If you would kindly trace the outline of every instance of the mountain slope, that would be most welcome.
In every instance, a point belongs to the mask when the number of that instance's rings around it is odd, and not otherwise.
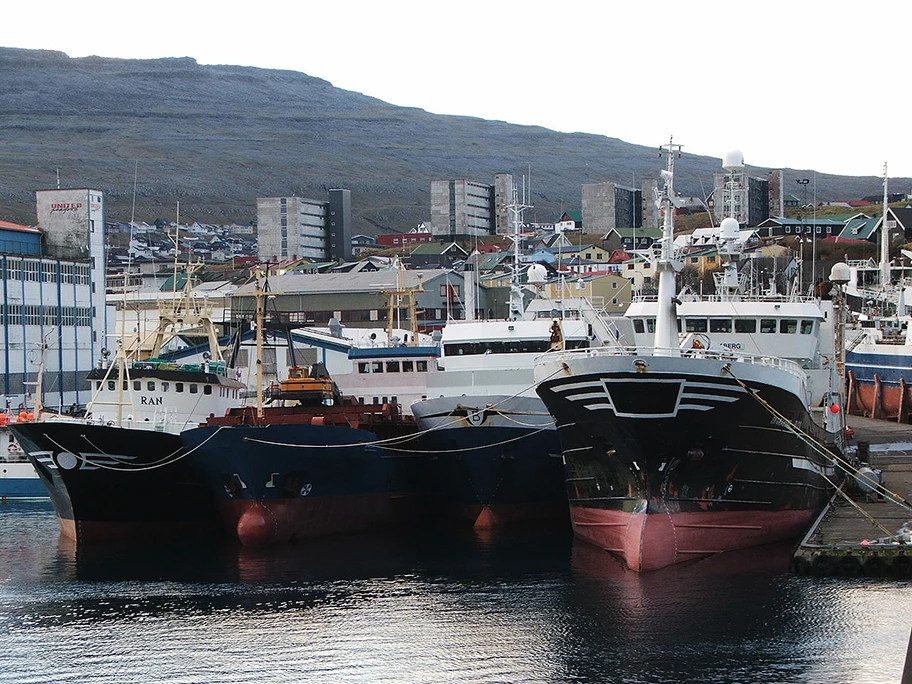
[[[464,178],[489,183],[498,171],[531,176],[533,210],[527,213],[528,220],[553,221],[564,210],[580,208],[580,185],[610,180],[628,187],[645,175],[656,176],[661,164],[655,150],[600,135],[556,133],[547,129],[465,117],[434,115],[418,109],[398,107],[358,93],[338,89],[326,81],[296,72],[232,66],[201,66],[192,59],[126,60],[92,57],[73,59],[60,52],[0,48],[0,187],[0,218],[30,224],[35,223],[34,190],[56,187],[58,171],[61,187],[91,187],[104,191],[108,219],[130,219],[136,168],[136,219],[173,218],[178,199],[182,220],[246,223],[256,218],[256,197],[298,195],[324,200],[328,187],[350,188],[356,233],[409,229],[429,218],[429,186],[433,179]],[[712,173],[720,168],[719,158],[686,155],[677,168],[676,188],[683,193],[704,195],[712,189]],[[817,174],[818,199],[876,194],[881,186],[878,178],[855,178]]]

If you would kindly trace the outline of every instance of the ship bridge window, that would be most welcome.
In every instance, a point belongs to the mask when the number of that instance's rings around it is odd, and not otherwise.
[[[646,328],[648,333],[655,333],[655,318],[650,318],[646,320]],[[680,323],[677,324],[680,326]]]
[[[793,334],[797,332],[798,325],[798,321],[795,319],[781,319],[780,322],[780,333]]]
[[[633,319],[633,325],[635,333],[644,333],[645,329],[645,325],[643,319]]]
[[[137,391],[141,390],[141,381],[139,380],[134,380],[133,384],[133,388],[136,392]]]
[[[776,319],[760,319],[760,333],[775,333],[777,328],[776,323]]]
[[[100,391],[102,384],[100,381],[97,381],[96,384],[96,391]]]
[[[114,391],[116,386],[114,381],[113,381],[108,380],[107,385],[108,391]]]
[[[402,363],[402,372],[413,372],[414,368],[414,362],[410,360],[404,360]]]
[[[213,390],[211,385],[204,385],[203,387],[203,391],[204,395],[211,395]]]
[[[175,391],[181,394],[184,390],[184,383],[178,382],[176,383],[175,384]]]
[[[371,373],[383,373],[383,363],[379,361],[372,362]]]
[[[427,361],[425,360],[419,360],[417,361],[416,362],[416,368],[418,372],[427,372]]]
[[[358,365],[358,372],[361,374],[365,374],[369,373],[369,364],[366,362],[359,362]]]
[[[708,326],[707,319],[703,318],[687,318],[685,321],[685,332],[691,332],[704,333],[708,331]]]
[[[147,389],[150,391],[155,391],[156,387],[155,382],[151,380],[147,382]]]
[[[734,329],[736,333],[748,333],[752,334],[757,332],[757,319],[735,319],[734,324]]]
[[[198,392],[198,385],[194,383],[189,385],[189,392],[192,394],[197,394]]]
[[[800,327],[800,334],[812,334],[814,326],[814,321],[810,320],[802,319]]]
[[[709,319],[709,332],[714,333],[732,333],[732,319],[725,319]]]
[[[398,361],[386,361],[386,373],[398,373],[400,370],[400,366]]]
[[[162,382],[162,392],[168,392],[170,387],[170,383],[168,382]]]

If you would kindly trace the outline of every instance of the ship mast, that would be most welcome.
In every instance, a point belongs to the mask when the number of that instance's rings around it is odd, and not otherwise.
[[[420,274],[418,287],[407,288],[404,283],[404,277],[405,267],[398,257],[394,257],[392,264],[397,276],[397,284],[395,290],[380,292],[388,297],[388,303],[387,344],[391,346],[393,337],[394,323],[399,323],[399,313],[404,300],[408,313],[409,329],[411,333],[411,339],[406,341],[406,346],[418,346],[418,333],[417,312],[415,298],[415,293],[424,292]]]
[[[256,401],[257,417],[262,419],[264,415],[263,378],[263,336],[264,314],[264,296],[262,284],[263,272],[258,266],[256,273],[255,291],[256,321],[256,334],[255,338],[256,344]]]
[[[891,282],[889,255],[889,243],[890,237],[888,223],[888,183],[887,162],[884,163],[883,198],[883,210],[880,251],[881,287],[885,292]]]
[[[511,213],[512,232],[508,236],[513,242],[513,264],[511,278],[508,320],[514,321],[522,319],[525,307],[520,282],[520,228],[521,218],[524,210],[531,207],[519,202],[514,187],[512,203],[505,208]]]
[[[664,210],[664,217],[661,255],[656,267],[658,274],[658,307],[654,339],[655,354],[659,356],[676,356],[680,354],[677,330],[676,296],[676,273],[681,270],[683,264],[673,259],[673,202],[674,192],[673,185],[675,156],[680,157],[682,146],[674,143],[671,137],[669,143],[660,147],[660,155],[667,154],[666,169],[661,172],[661,176],[664,181],[664,186],[659,197],[658,205]]]

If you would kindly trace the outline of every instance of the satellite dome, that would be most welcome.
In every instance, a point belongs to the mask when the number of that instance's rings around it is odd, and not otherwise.
[[[829,280],[837,284],[847,284],[851,279],[851,271],[849,266],[843,262],[838,262],[832,266],[831,271],[829,276]]]
[[[738,239],[740,228],[739,222],[734,218],[728,217],[723,219],[720,225],[720,234],[722,239]]]
[[[529,266],[527,272],[527,281],[530,283],[544,283],[547,278],[547,270],[543,264],[536,263]]]
[[[724,169],[731,170],[745,167],[744,166],[744,160],[742,152],[737,149],[730,151],[724,156],[722,165]]]

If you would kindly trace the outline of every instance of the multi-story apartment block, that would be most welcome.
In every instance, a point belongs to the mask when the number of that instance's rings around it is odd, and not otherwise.
[[[330,189],[328,202],[297,197],[257,198],[258,245],[258,257],[265,261],[275,261],[293,258],[311,258],[319,260],[335,260],[346,261],[351,259],[351,210],[350,191],[345,189]]]
[[[749,175],[743,166],[714,174],[714,187],[712,207],[715,220],[719,222],[726,217],[733,216],[741,225],[755,227],[772,216],[783,216],[783,200],[782,177],[781,170],[770,171],[766,178]]]
[[[510,214],[507,208],[513,201],[514,188],[512,174],[496,174],[494,184],[490,185],[461,179],[451,180],[437,180],[431,182],[431,233],[434,237],[455,240],[503,233],[511,230],[510,221]]]
[[[657,215],[654,205],[654,192],[656,185],[656,179],[644,177],[641,189],[629,188],[610,182],[582,185],[582,232],[603,235],[616,228],[656,227],[657,223]]]

